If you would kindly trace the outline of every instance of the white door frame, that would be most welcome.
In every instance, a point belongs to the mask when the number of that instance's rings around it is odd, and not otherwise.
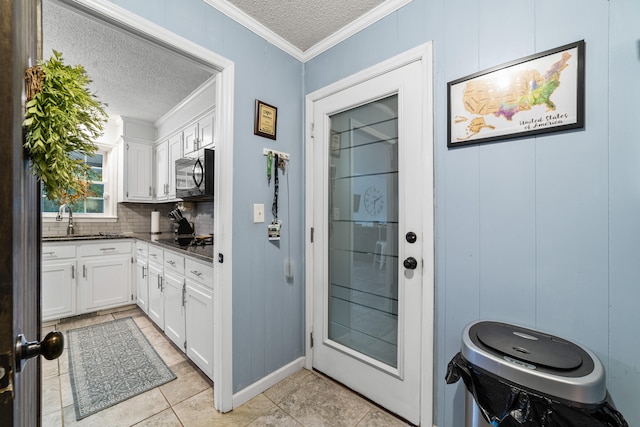
[[[424,44],[311,93],[306,96],[305,111],[305,129],[306,133],[305,150],[305,221],[306,225],[305,252],[306,333],[305,354],[305,368],[313,369],[313,351],[311,345],[311,335],[313,331],[314,307],[314,267],[313,260],[314,246],[312,242],[314,225],[313,221],[314,203],[313,185],[314,169],[313,150],[309,148],[313,145],[314,131],[312,126],[313,120],[313,108],[314,102],[362,82],[399,68],[416,61],[421,61],[425,92],[422,97],[424,116],[422,139],[427,146],[424,151],[426,164],[434,168],[433,71],[432,41]],[[422,258],[423,263],[422,322],[421,376],[420,425],[433,425],[433,372],[435,359],[434,350],[434,290],[435,274],[434,245],[424,242]],[[426,175],[421,195],[423,202],[423,234],[434,242],[434,178],[432,173]]]
[[[215,180],[214,229],[216,252],[227,255],[224,263],[216,263],[214,270],[214,321],[213,330],[214,350],[213,363],[214,367],[213,380],[215,384],[214,407],[221,412],[227,412],[233,409],[232,358],[232,286],[219,286],[220,283],[232,284],[232,205],[233,183],[226,182],[222,186],[220,176],[233,176],[233,148],[231,144],[233,139],[234,95],[234,62],[227,59],[203,47],[106,0],[57,0],[58,3],[83,12],[95,19],[113,24],[157,44],[170,47],[175,51],[198,60],[206,66],[219,72],[216,79],[216,109],[218,116],[216,133]]]

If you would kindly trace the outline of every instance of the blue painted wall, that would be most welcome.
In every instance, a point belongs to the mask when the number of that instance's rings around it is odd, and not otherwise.
[[[427,41],[434,41],[436,201],[436,424],[442,426],[462,426],[460,385],[444,385],[445,365],[460,348],[460,333],[467,323],[478,318],[493,318],[542,329],[582,343],[595,351],[605,364],[609,390],[630,425],[640,425],[640,344],[637,338],[640,265],[640,148],[636,116],[640,91],[640,3],[636,0],[545,0],[523,1],[487,0],[417,0],[303,65],[199,0],[114,0],[118,4],[236,62],[234,168],[234,293],[234,391],[240,390],[304,353],[303,239],[303,95]],[[586,130],[448,150],[446,146],[446,82],[482,69],[581,39],[586,40]],[[251,204],[264,202],[268,220],[273,189],[264,180],[263,146],[292,153],[291,178],[281,180],[280,204],[286,238],[277,246],[265,241],[265,226],[252,224]],[[279,107],[277,143],[252,135],[253,102],[257,98]],[[295,278],[289,283],[284,276],[283,262],[291,253]],[[285,196],[289,184],[290,213],[285,213]]]
[[[221,177],[233,182],[233,391],[239,391],[304,354],[304,338],[303,223],[304,217],[303,142],[303,64],[200,0],[113,0],[116,4],[177,34],[235,62],[234,155],[234,177]],[[261,152],[266,147],[289,153],[291,157],[285,176],[280,176],[279,218],[283,220],[283,239],[277,244],[268,242],[266,225],[272,218],[273,179],[269,187],[266,178],[266,159]],[[255,98],[278,107],[277,141],[253,135],[254,107]],[[253,203],[264,203],[266,223],[253,224]],[[293,263],[293,280],[285,278],[284,263],[289,257]]]
[[[640,342],[638,338],[640,287],[640,148],[636,115],[640,104],[640,3],[636,0],[545,0],[523,1],[485,0],[417,0],[305,64],[305,94],[427,41],[434,42],[436,222],[436,344],[435,401],[438,426],[462,426],[462,386],[444,384],[445,366],[459,349],[461,331],[471,320],[491,318],[538,328],[581,343],[595,351],[606,366],[608,389],[630,425],[640,425]],[[586,41],[586,125],[584,130],[447,150],[446,145],[446,82],[483,69],[581,39]]]

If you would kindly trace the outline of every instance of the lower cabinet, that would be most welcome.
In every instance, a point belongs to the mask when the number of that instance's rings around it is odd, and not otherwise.
[[[164,308],[163,285],[163,270],[161,265],[149,262],[148,267],[148,316],[154,323],[164,331]]]
[[[133,302],[132,285],[132,240],[102,240],[98,242],[79,241],[63,242],[44,242],[42,252],[42,292],[41,296],[42,320],[47,321],[119,306]]]
[[[83,259],[82,276],[79,286],[79,313],[85,313],[127,304],[132,301],[131,286],[131,255],[117,256],[100,256],[99,259]]]
[[[165,269],[164,276],[164,287],[163,287],[165,307],[165,315],[164,332],[176,345],[184,351],[185,345],[185,297],[184,278],[170,272]]]
[[[138,295],[137,300],[140,307],[144,309],[146,296],[147,315],[178,348],[182,349],[193,362],[209,377],[213,376],[213,265],[182,254],[178,251],[167,250],[153,244],[148,244],[148,259],[145,270],[145,258],[141,259],[142,251],[138,251],[137,281]]]
[[[76,313],[76,288],[75,271],[76,261],[75,258],[70,260],[66,260],[43,262],[42,267],[42,281],[41,294],[42,320],[56,319],[71,316]]]
[[[57,244],[44,243],[43,247],[42,280],[42,319],[46,321],[128,304],[135,301],[156,325],[209,377],[213,377],[213,264],[202,261],[175,251],[165,250],[153,244],[136,244],[136,257],[132,257],[132,242],[128,240],[107,240],[98,242],[68,242]],[[135,276],[132,270],[135,258]],[[133,288],[137,292],[134,301]],[[131,286],[135,277],[135,287]]]
[[[148,274],[148,245],[145,243],[140,241],[136,241],[135,246],[136,261],[135,268],[135,273],[136,303],[147,315],[148,313],[148,285],[149,281]]]
[[[187,308],[186,323],[186,352],[188,357],[206,374],[211,378],[213,377],[213,291],[210,289],[191,280],[186,279],[186,304]]]
[[[140,258],[139,256],[136,260],[136,273],[135,277],[136,289],[136,304],[148,315],[148,282],[149,284],[148,275],[148,262],[146,258]]]

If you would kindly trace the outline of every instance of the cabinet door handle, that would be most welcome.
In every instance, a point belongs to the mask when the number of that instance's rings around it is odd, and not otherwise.
[[[203,276],[202,275],[202,273],[198,271],[189,271],[193,274],[199,277]]]
[[[54,256],[55,254],[55,252],[53,251],[49,251],[51,252],[43,252],[43,256],[44,255]]]
[[[149,188],[149,196],[153,196],[153,188],[151,185]]]
[[[144,280],[145,276],[145,266],[142,266],[142,277]]]
[[[186,284],[183,284],[182,293],[182,306],[185,307],[186,303]]]
[[[74,279],[75,279],[75,266],[71,265],[71,278]]]
[[[168,260],[167,263],[173,266],[175,266],[176,263],[174,262],[176,261]]]
[[[86,278],[86,265],[83,265],[83,278]]]
[[[163,280],[162,276],[158,276],[158,288],[161,292],[162,290],[162,284]]]
[[[107,248],[100,248],[101,251],[112,251],[117,249],[114,247],[109,247]]]

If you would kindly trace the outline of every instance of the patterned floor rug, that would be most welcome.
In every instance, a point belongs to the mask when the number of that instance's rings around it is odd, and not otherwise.
[[[79,420],[153,388],[177,378],[149,343],[132,318],[131,317],[67,331],[70,379],[75,405],[76,419]]]

